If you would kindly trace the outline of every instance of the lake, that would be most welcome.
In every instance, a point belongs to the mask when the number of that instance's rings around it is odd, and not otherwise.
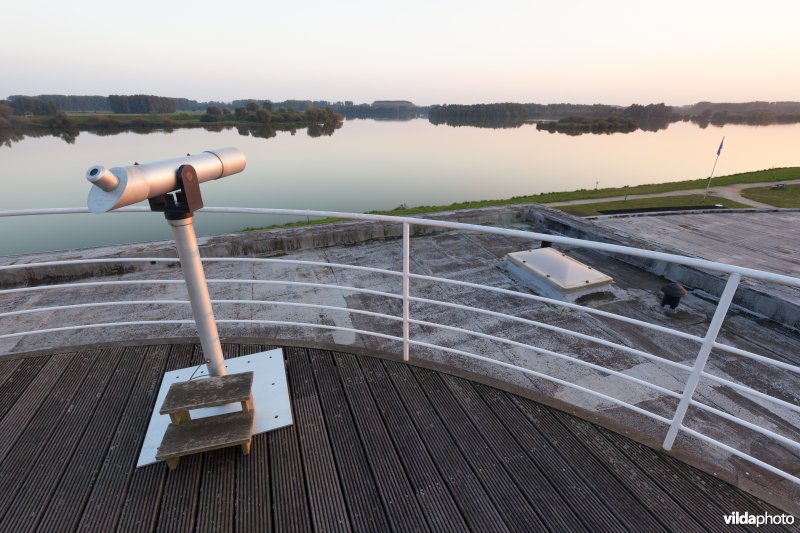
[[[0,197],[0,210],[54,207],[85,207],[89,186],[83,175],[94,163],[112,167],[175,157],[230,145],[240,148],[248,158],[247,169],[241,174],[202,185],[206,206],[263,207],[363,212],[369,210],[483,199],[494,199],[545,192],[683,180],[708,177],[722,135],[727,139],[714,175],[800,164],[796,140],[800,138],[800,124],[760,126],[731,125],[702,129],[691,123],[675,123],[658,132],[637,131],[629,134],[566,136],[537,130],[533,124],[511,129],[435,126],[423,118],[404,122],[349,120],[330,137],[311,138],[302,128],[294,135],[284,131],[269,139],[241,136],[235,128],[219,132],[194,129],[144,134],[128,133],[101,137],[83,131],[72,145],[54,137],[28,138],[9,147],[0,147],[3,193]],[[172,238],[162,214],[87,214],[0,219],[0,256]],[[263,226],[293,220],[289,218],[200,214],[195,218],[199,235],[233,232],[247,226]]]

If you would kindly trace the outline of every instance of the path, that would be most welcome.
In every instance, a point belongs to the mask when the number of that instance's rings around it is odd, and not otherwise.
[[[744,189],[769,186],[777,184],[784,184],[789,185],[800,184],[800,179],[771,182],[755,183],[747,183],[710,187],[709,192],[717,196],[753,207],[762,208],[774,208],[774,206],[746,198],[741,195],[741,191]],[[643,194],[599,198],[548,203],[544,204],[552,207],[587,204],[602,202],[607,202],[659,197],[677,196],[703,194],[706,189],[693,189],[691,190],[682,190],[659,193]]]

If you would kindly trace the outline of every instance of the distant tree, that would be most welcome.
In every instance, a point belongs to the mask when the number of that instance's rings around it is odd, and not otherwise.
[[[249,112],[255,113],[258,109],[259,108],[258,103],[254,101],[251,101],[247,103],[246,107],[246,111]]]
[[[48,102],[35,98],[24,96],[15,96],[11,98],[11,106],[14,112],[14,114],[23,116],[29,113],[33,115],[42,116],[53,115],[59,111],[57,105],[52,102]]]
[[[267,124],[271,122],[272,117],[272,113],[268,110],[264,109],[259,109],[256,114],[257,121],[263,124]]]
[[[210,115],[218,117],[222,114],[222,112],[220,108],[216,106],[208,106],[206,112],[209,116]]]
[[[177,108],[175,99],[171,98],[148,95],[109,95],[108,102],[111,109],[114,113],[138,113],[142,114],[153,113],[157,113],[161,114],[168,113],[174,113]]]
[[[235,110],[235,115],[236,119],[241,120],[245,118],[247,113],[245,108],[243,107],[237,107]]]

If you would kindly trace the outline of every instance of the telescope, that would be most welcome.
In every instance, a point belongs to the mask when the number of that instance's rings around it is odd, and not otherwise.
[[[151,211],[163,213],[172,230],[204,356],[210,376],[222,376],[227,373],[197,241],[193,223],[193,212],[203,207],[199,184],[241,172],[246,166],[246,157],[238,148],[229,147],[162,161],[107,169],[100,165],[90,167],[86,173],[87,180],[92,184],[87,201],[89,210],[94,213],[102,213],[143,201],[148,199]]]
[[[245,155],[237,148],[230,147],[207,151],[194,155],[142,164],[107,169],[101,165],[93,166],[86,171],[86,179],[92,184],[87,201],[89,210],[93,213],[101,213],[143,201],[160,197],[181,188],[180,168],[185,167],[193,167],[197,184],[235,174],[244,170],[246,163]]]

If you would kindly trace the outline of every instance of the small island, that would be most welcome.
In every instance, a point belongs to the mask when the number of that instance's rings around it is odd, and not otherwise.
[[[589,118],[577,116],[573,116],[555,121],[541,121],[536,124],[537,130],[549,131],[551,133],[563,133],[569,135],[580,135],[586,133],[628,133],[639,129],[639,125],[635,120],[628,118],[612,116],[605,118]]]

